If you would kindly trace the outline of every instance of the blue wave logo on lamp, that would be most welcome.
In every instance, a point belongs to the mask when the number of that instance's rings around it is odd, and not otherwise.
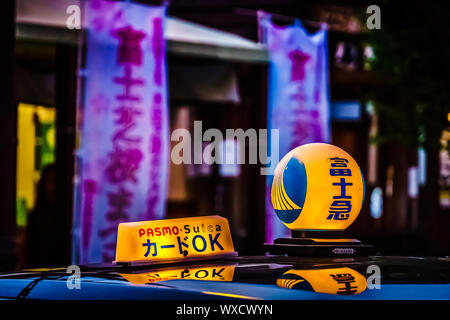
[[[281,174],[275,174],[272,185],[271,193],[272,203],[273,203],[275,212],[280,220],[286,223],[291,223],[298,218],[304,205],[307,187],[307,180],[305,166],[301,161],[294,157],[292,157],[281,171]]]

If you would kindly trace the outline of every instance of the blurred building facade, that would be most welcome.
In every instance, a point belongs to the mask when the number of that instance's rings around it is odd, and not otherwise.
[[[313,21],[323,21],[329,24],[329,51],[332,143],[349,152],[360,165],[366,181],[366,196],[362,212],[347,234],[375,244],[384,254],[448,255],[450,241],[448,237],[449,217],[448,208],[440,207],[438,212],[428,212],[426,205],[431,195],[424,195],[420,169],[424,166],[422,153],[397,145],[377,145],[371,143],[371,136],[376,135],[382,122],[374,111],[375,101],[368,98],[372,92],[385,92],[385,84],[370,71],[371,48],[366,44],[367,32],[359,17],[368,3],[338,4],[332,2],[260,1],[171,1],[167,14],[172,17],[173,37],[168,41],[169,101],[171,131],[177,128],[192,129],[194,120],[203,120],[203,132],[209,128],[228,129],[267,128],[267,52],[258,46],[258,29],[256,11],[260,9],[280,15],[279,24],[291,24],[290,16],[304,19],[306,26],[313,32],[316,26]],[[34,125],[44,123],[35,119],[39,108],[55,115],[50,122],[55,128],[53,158],[56,170],[55,206],[60,215],[54,231],[59,243],[56,264],[70,264],[70,258],[74,173],[74,152],[77,146],[76,122],[77,72],[80,31],[64,28],[65,6],[75,1],[59,1],[41,9],[51,21],[62,20],[64,24],[39,22],[39,14],[30,10],[38,5],[26,6],[30,1],[16,1],[16,8],[2,4],[10,39],[6,48],[10,58],[2,61],[7,71],[3,76],[1,117],[2,143],[1,215],[0,256],[6,260],[0,267],[9,268],[17,259],[19,268],[25,266],[24,248],[26,224],[18,213],[32,209],[18,200],[23,189],[15,191],[19,180],[22,156],[14,146],[20,134],[21,104],[33,105]],[[260,175],[259,165],[245,165],[229,169],[214,165],[175,165],[171,162],[166,218],[216,214],[228,217],[237,249],[242,254],[261,254],[264,240],[265,177]],[[184,28],[194,36],[198,29],[210,42],[184,41],[181,36]],[[41,167],[36,165],[37,157],[33,156],[32,172],[28,184],[38,182]],[[431,214],[439,218],[432,226],[426,223]],[[236,42],[230,46],[220,44],[220,38]],[[35,145],[43,146],[34,134]],[[161,4],[153,1],[138,1],[150,4]]]

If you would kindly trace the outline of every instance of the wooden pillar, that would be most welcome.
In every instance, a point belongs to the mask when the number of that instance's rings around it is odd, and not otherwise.
[[[72,235],[71,234],[73,211],[73,187],[75,138],[76,132],[75,128],[76,118],[76,92],[77,50],[76,46],[68,45],[58,45],[56,53],[56,86],[55,90],[56,96],[56,153],[55,157],[56,171],[56,210],[59,214],[58,219],[58,240],[60,243],[56,259],[59,264],[64,265],[70,264]]]
[[[246,236],[244,240],[245,245],[239,254],[264,254],[263,245],[265,241],[266,225],[265,226],[266,218],[266,182],[267,176],[261,174],[260,169],[267,166],[259,164],[257,165],[248,165],[242,166],[242,172],[245,178],[245,207],[244,212],[245,216],[241,218],[241,227],[245,232]],[[267,74],[268,70],[267,65],[259,64],[254,64],[250,65],[244,65],[242,70],[244,75],[241,82],[241,93],[243,102],[247,111],[243,117],[247,117],[245,130],[249,128],[254,128],[259,134],[258,129],[262,129],[267,128]]]

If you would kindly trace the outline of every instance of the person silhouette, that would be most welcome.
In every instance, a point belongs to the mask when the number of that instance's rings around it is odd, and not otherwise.
[[[34,208],[29,212],[27,226],[26,240],[27,256],[26,261],[27,267],[46,267],[53,266],[57,263],[58,249],[58,238],[57,240],[58,220],[56,214],[56,203],[55,190],[56,172],[54,164],[50,164],[43,169],[41,177],[37,185],[37,189],[36,200]]]

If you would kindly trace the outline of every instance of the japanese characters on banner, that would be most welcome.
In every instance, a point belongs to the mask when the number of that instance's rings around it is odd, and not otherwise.
[[[310,35],[297,19],[293,25],[287,26],[278,26],[272,22],[270,14],[258,11],[260,28],[270,56],[269,74],[268,113],[268,129],[279,129],[279,153],[281,158],[291,150],[303,144],[315,142],[329,142],[330,138],[327,46],[327,37],[326,24],[322,24],[320,30]],[[270,190],[273,176],[269,176],[267,183],[266,224],[266,242],[272,242],[275,238],[289,236],[290,232],[278,219],[270,202]]]
[[[79,173],[80,178],[77,198],[81,198],[81,205],[75,210],[74,233],[74,262],[83,263],[109,262],[114,261],[118,223],[122,222],[160,219],[164,217],[168,175],[168,149],[169,143],[165,46],[163,31],[166,7],[154,7],[127,2],[89,1],[86,6],[86,26],[87,32],[85,80],[83,86],[84,93],[81,141]]]

